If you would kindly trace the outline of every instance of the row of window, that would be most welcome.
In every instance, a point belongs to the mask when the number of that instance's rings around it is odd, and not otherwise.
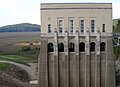
[[[75,18],[69,18],[68,23],[68,28],[70,33],[73,33],[73,29],[75,29],[74,24],[75,26],[74,19]],[[63,19],[58,19],[58,27],[57,28],[59,33],[62,33],[64,28],[64,23]],[[83,19],[80,19],[80,31],[83,32],[84,32],[85,28],[85,19],[81,18]],[[91,19],[90,24],[90,30],[91,32],[95,32],[95,19]],[[51,24],[48,24],[48,33],[52,32],[51,28]],[[105,24],[102,24],[102,32],[105,32]]]
[[[70,52],[75,52],[75,44],[71,42],[71,44],[70,42],[68,47],[69,49],[68,48],[69,51]],[[83,42],[82,41],[79,45],[79,52],[85,52],[85,43]],[[48,43],[47,49],[48,47],[48,52],[54,52],[54,47],[53,43]],[[64,44],[63,43],[59,43],[58,46],[58,52],[64,52]],[[101,42],[100,47],[100,51],[105,51],[106,45],[106,43],[105,42]],[[95,44],[96,43],[92,42],[90,44],[90,51],[93,52],[95,51]]]

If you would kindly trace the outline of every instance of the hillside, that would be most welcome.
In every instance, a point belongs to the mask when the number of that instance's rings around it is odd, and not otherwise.
[[[0,28],[0,32],[40,32],[41,30],[41,26],[36,24],[25,23],[22,23],[18,24],[9,25],[1,27]],[[113,19],[113,31],[116,32],[120,32],[120,29],[119,28],[117,29],[118,20],[120,20],[120,18],[118,19]]]
[[[39,32],[40,30],[40,25],[27,23],[22,23],[20,24],[9,25],[1,27],[0,28],[0,32]]]

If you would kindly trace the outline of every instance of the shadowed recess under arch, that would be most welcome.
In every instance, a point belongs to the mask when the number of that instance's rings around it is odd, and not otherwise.
[[[49,53],[50,52],[54,52],[54,48],[53,43],[48,43],[47,48]]]

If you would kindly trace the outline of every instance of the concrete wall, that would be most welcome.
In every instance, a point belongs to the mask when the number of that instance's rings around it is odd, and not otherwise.
[[[96,32],[98,28],[99,28],[102,33],[102,24],[105,24],[106,26],[106,32],[112,32],[112,4],[110,3],[86,3],[70,4],[47,4],[43,3],[42,5],[41,3],[41,30],[42,28],[41,32],[43,33],[47,33],[48,29],[48,24],[51,24],[52,30],[53,32],[55,28],[59,28],[58,27],[57,21],[59,17],[60,18],[63,19],[64,23],[63,22],[64,26],[64,31],[66,27],[68,30],[68,20],[70,17],[74,18],[74,31],[76,28],[80,29],[80,18],[84,18],[85,22],[85,31],[89,28],[90,30],[90,20],[93,19],[95,20],[95,32]]]
[[[69,4],[71,3],[63,4],[53,4],[43,3],[45,4],[41,4],[41,21],[42,33],[47,33],[48,26],[46,25],[51,24],[52,30],[53,32],[56,27],[57,29],[57,22],[58,18],[59,18],[63,19],[64,23],[64,31],[66,27],[68,30],[68,21],[69,17],[73,17],[74,19],[74,33],[76,34],[70,35],[66,30],[64,35],[63,36],[59,35],[59,32],[55,31],[53,35],[51,37],[49,34],[45,36],[41,37],[41,46],[39,62],[39,67],[38,87],[115,87],[115,70],[113,52],[112,35],[111,35],[107,33],[112,33],[112,4],[110,3],[79,3]],[[90,20],[93,19],[95,20],[95,34],[92,33],[88,31],[83,35],[79,32],[75,31],[76,28],[80,29],[79,25],[80,19],[80,18],[84,18],[85,22],[85,31],[90,28]],[[75,52],[68,52],[68,43],[69,43],[72,42],[75,44]],[[47,44],[50,42],[54,44],[54,52],[47,52]],[[79,50],[79,43],[84,41],[85,45],[85,52],[78,52]],[[102,52],[100,52],[100,43],[105,41],[106,45],[106,51]],[[60,43],[61,42],[64,44],[64,48],[65,52],[58,52],[58,43]],[[95,42],[95,50],[94,52],[90,52],[90,44],[91,42]],[[102,32],[102,24],[106,24],[106,32]],[[96,30],[99,28],[100,32]]]
[[[44,57],[43,55],[40,56],[39,65],[39,76],[38,87],[76,87],[115,87],[115,70],[114,61],[112,43],[112,38],[110,37],[104,37],[100,39],[103,43],[103,41],[106,42],[106,51],[102,52],[100,52],[100,55],[97,55],[96,52],[90,52],[89,56],[88,54],[87,56],[85,52],[80,52],[77,56],[75,52],[69,52],[69,54],[67,55],[63,52],[59,52],[58,55],[54,55],[54,52],[51,52],[47,53],[46,46],[50,39],[42,40],[41,47],[41,53],[44,53]],[[89,39],[92,40],[89,42],[92,42],[96,39],[94,38]],[[83,38],[82,37],[79,41],[84,42]],[[60,42],[61,38],[58,42]],[[70,40],[69,42],[71,42]]]

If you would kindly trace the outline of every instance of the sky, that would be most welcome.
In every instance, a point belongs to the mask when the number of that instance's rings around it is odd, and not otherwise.
[[[113,19],[115,19],[120,18],[120,0],[0,0],[0,27],[2,26],[14,24],[23,23],[41,24],[40,19],[40,4],[43,3],[77,3],[92,2],[90,3],[94,2],[98,2],[105,3],[103,2],[113,3]]]

